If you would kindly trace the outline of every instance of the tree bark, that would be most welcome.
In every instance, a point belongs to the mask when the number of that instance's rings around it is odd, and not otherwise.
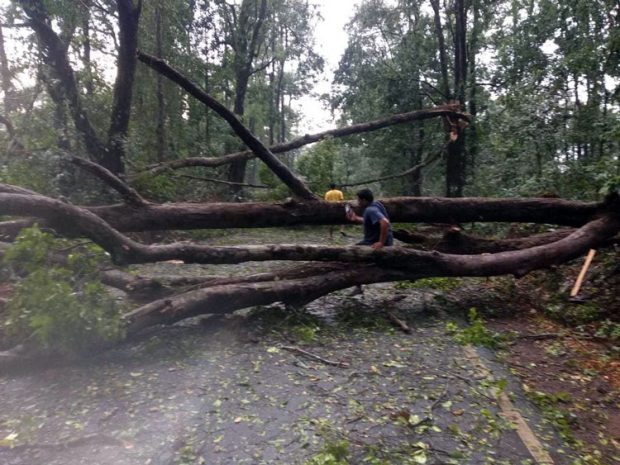
[[[458,124],[453,124],[451,131],[451,140],[448,146],[447,164],[446,171],[446,195],[449,197],[462,197],[464,188],[466,181],[466,170],[467,166],[465,154],[465,139],[466,135],[464,127]],[[454,58],[454,87],[456,98],[463,109],[465,106],[465,91],[467,71],[466,26],[466,17],[465,0],[455,0],[454,6],[455,10]]]
[[[344,204],[340,203],[289,201],[291,202],[259,203],[166,204],[162,205],[152,204],[137,208],[124,205],[93,207],[89,209],[121,231],[239,228],[255,228],[306,225],[327,225],[346,224]],[[556,199],[491,199],[469,198],[452,199],[446,198],[402,198],[382,199],[392,222],[425,223],[442,223],[455,224],[473,222],[520,222],[569,226],[581,226],[602,212],[605,204],[573,202]],[[360,210],[355,208],[359,215]]]
[[[130,232],[164,230],[208,229],[231,228],[258,228],[283,226],[348,224],[343,203],[286,201],[270,203],[216,203],[202,204],[182,203],[170,204],[116,205],[92,207],[86,209],[99,216],[119,231]],[[463,198],[456,199],[425,197],[416,198],[397,197],[382,200],[392,222],[460,224],[471,222],[517,222],[579,226],[604,213],[607,205],[603,202],[580,202],[546,198],[532,199],[517,198],[509,199]],[[0,192],[11,194],[38,195],[31,191],[0,183]],[[52,226],[65,233],[72,233],[72,224],[55,224]],[[14,216],[29,216],[28,210],[13,212]],[[355,206],[357,214],[362,212]],[[50,221],[55,216],[50,214]]]
[[[160,324],[170,324],[183,319],[203,314],[223,314],[244,308],[280,302],[296,306],[304,305],[328,293],[355,285],[406,279],[403,272],[385,270],[370,266],[361,266],[353,270],[349,269],[317,274],[306,278],[253,283],[244,283],[214,286],[194,291],[174,297],[153,302],[137,309],[125,315],[128,337],[147,327]]]
[[[242,283],[212,286],[148,304],[125,315],[129,335],[134,334],[144,328],[158,324],[170,324],[182,319],[202,314],[227,313],[238,309],[277,302],[295,305],[303,305],[325,294],[356,285],[426,277],[449,276],[485,276],[512,274],[518,277],[536,269],[542,268],[578,257],[603,238],[616,233],[620,227],[618,218],[607,217],[592,222],[563,239],[553,243],[523,250],[485,255],[453,255],[419,252],[410,254],[409,258],[415,257],[406,269],[385,268],[385,263],[360,265],[334,272],[325,272],[305,278],[254,283]],[[402,260],[406,255],[397,250],[398,262],[402,265]]]
[[[431,0],[431,4],[434,14],[435,33],[437,38],[441,77],[441,89],[444,99],[448,102],[452,100],[448,77],[447,56],[445,42],[441,20],[439,0]]]
[[[157,73],[156,80],[157,114],[157,125],[156,129],[157,143],[156,149],[157,151],[157,162],[162,162],[166,159],[165,148],[166,139],[165,136],[165,101],[163,87],[163,76]],[[155,15],[156,37],[156,56],[161,59],[163,58],[163,42],[162,19],[162,6],[160,0],[156,6]]]
[[[242,119],[245,113],[245,100],[254,61],[258,54],[263,25],[267,12],[267,0],[261,0],[254,24],[250,20],[250,11],[251,3],[259,0],[243,0],[240,7],[239,20],[237,25],[236,38],[234,49],[235,53],[234,67],[235,75],[235,90],[234,113],[238,118]],[[247,163],[247,158],[239,158],[229,165],[228,180],[238,185],[232,188],[232,194],[238,194],[242,188],[238,184],[244,182]]]
[[[134,6],[134,0],[117,0],[117,8],[119,19],[119,41],[120,47],[117,62],[117,74],[113,94],[113,102],[110,126],[108,132],[108,141],[109,151],[107,162],[104,166],[112,172],[116,174],[124,172],[124,165],[125,145],[128,133],[136,65],[136,57],[138,42],[138,28],[142,5],[142,0],[138,0]]]
[[[198,290],[152,303],[131,312],[127,317],[130,334],[152,324],[169,323],[202,313],[226,312],[250,306],[279,302],[301,305],[329,292],[359,284],[439,276],[487,276],[509,274],[519,277],[533,270],[565,262],[581,255],[590,248],[595,248],[620,232],[619,197],[610,195],[599,211],[599,216],[557,241],[520,250],[478,255],[459,255],[391,247],[377,250],[367,247],[344,247],[285,245],[233,247],[218,247],[181,243],[162,245],[143,245],[124,236],[99,217],[88,210],[45,197],[26,193],[0,193],[0,215],[15,215],[28,214],[59,225],[59,231],[69,226],[107,250],[115,263],[146,263],[174,259],[189,263],[233,264],[249,261],[267,261],[276,260],[328,262],[328,267],[339,267],[334,262],[345,263],[336,271],[316,266],[305,274],[293,271],[284,280],[276,279],[269,281],[255,277],[238,281],[216,280]],[[453,206],[469,199],[456,199],[447,201]],[[475,213],[479,215],[486,201],[479,202]],[[11,187],[0,186],[0,190],[11,191]],[[314,206],[320,202],[310,202]]]
[[[83,42],[83,58],[82,60],[86,74],[85,81],[86,94],[91,97],[94,93],[93,70],[91,56],[91,31],[90,24],[91,18],[90,11],[91,5],[90,0],[86,0],[83,2],[84,8],[84,12],[82,20]]]
[[[39,0],[17,0],[28,17],[30,26],[36,34],[44,63],[52,70],[62,90],[62,95],[52,96],[58,106],[68,104],[74,124],[87,149],[89,156],[113,173],[120,173],[124,171],[123,161],[124,145],[128,131],[136,57],[138,25],[141,8],[141,0],[134,6],[133,0],[117,0],[117,5],[119,17],[120,45],[117,76],[113,93],[113,103],[107,144],[103,142],[91,122],[85,110],[68,54],[67,45],[54,30],[43,1]],[[54,83],[48,82],[48,87]]]
[[[519,250],[540,245],[548,244],[564,238],[573,233],[574,229],[564,229],[525,237],[501,239],[490,239],[468,235],[463,232],[458,228],[446,225],[443,235],[435,236],[422,233],[418,231],[394,230],[394,238],[402,242],[419,246],[445,253],[468,255],[488,253],[494,253],[515,250]]]

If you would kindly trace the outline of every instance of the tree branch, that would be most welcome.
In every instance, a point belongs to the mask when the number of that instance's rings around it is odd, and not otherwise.
[[[175,259],[188,263],[233,264],[251,261],[287,260],[294,261],[339,261],[351,263],[367,262],[430,276],[483,276],[501,274],[523,275],[534,269],[572,259],[616,234],[620,228],[620,219],[610,213],[585,225],[568,236],[554,243],[521,250],[479,256],[442,254],[437,252],[424,252],[394,247],[377,250],[365,247],[348,247],[281,245],[234,247],[218,247],[181,243],[147,246],[131,240],[114,229],[106,222],[88,210],[42,196],[15,194],[0,194],[0,214],[13,215],[26,212],[30,215],[46,219],[60,225],[69,223],[75,225],[80,233],[92,240],[110,253],[115,263],[149,263]]]
[[[429,109],[425,109],[399,114],[376,120],[333,129],[313,134],[307,134],[287,142],[274,145],[268,149],[273,153],[283,153],[329,138],[339,138],[357,134],[369,132],[385,128],[393,125],[425,120],[429,118],[450,116],[459,119],[470,120],[470,116],[459,111],[459,105],[446,105]],[[170,169],[177,169],[194,166],[209,167],[216,167],[228,164],[241,159],[249,159],[255,156],[250,150],[221,156],[208,158],[196,157],[173,161],[153,166],[143,172],[155,175]]]
[[[124,201],[129,205],[137,207],[147,204],[147,201],[142,198],[136,190],[131,187],[107,169],[100,165],[80,157],[74,156],[70,156],[69,159],[74,164],[97,177],[121,195]]]
[[[234,114],[224,106],[162,60],[138,51],[138,57],[141,61],[179,85],[190,94],[206,105],[227,121],[233,130],[243,141],[289,188],[296,195],[304,200],[317,201],[318,199],[298,177],[290,171],[288,167],[275,157],[273,153],[253,135]]]
[[[212,285],[183,295],[150,304],[130,313],[127,318],[130,333],[152,324],[167,323],[202,313],[226,312],[250,306],[279,302],[303,304],[329,292],[359,284],[440,276],[488,276],[508,274],[522,276],[533,270],[568,261],[597,246],[620,231],[619,200],[617,196],[608,198],[602,216],[589,222],[566,237],[555,242],[522,250],[480,255],[457,255],[389,247],[379,250],[366,247],[339,247],[288,245],[251,246],[241,247],[218,247],[181,243],[162,245],[143,245],[128,238],[112,228],[109,224],[88,210],[42,196],[26,194],[0,194],[0,215],[26,214],[46,219],[52,224],[63,226],[69,224],[110,253],[115,263],[144,263],[174,259],[190,263],[211,263],[216,264],[274,260],[309,261],[339,262],[350,264],[344,269],[285,280]]]
[[[263,189],[271,189],[271,187],[266,185],[255,184],[247,183],[238,183],[219,179],[206,177],[202,177],[180,174],[182,175],[174,175],[177,177],[196,180],[202,181],[222,184],[227,185],[231,185],[254,188]]]
[[[364,265],[352,269],[323,273],[303,278],[255,283],[242,283],[209,287],[173,297],[156,301],[134,310],[125,315],[128,337],[147,327],[159,324],[170,324],[183,319],[202,314],[223,314],[244,308],[280,302],[296,306],[310,302],[326,294],[355,285],[406,279],[406,274],[399,271],[392,271]]]
[[[447,144],[442,147],[442,149],[435,154],[428,156],[425,160],[401,173],[381,177],[369,180],[361,181],[353,183],[341,184],[340,187],[352,187],[356,186],[369,184],[373,183],[397,178],[406,176],[415,172],[431,164],[440,158],[442,154],[445,150],[447,146]]]
[[[240,282],[233,284],[216,285],[153,302],[135,310],[126,315],[128,334],[132,335],[146,327],[158,324],[170,324],[185,318],[207,313],[227,313],[238,309],[277,302],[294,305],[305,304],[323,295],[356,285],[420,278],[427,276],[488,276],[502,274],[512,274],[520,276],[530,271],[574,258],[580,255],[601,237],[611,234],[620,228],[620,221],[616,218],[604,218],[590,223],[565,239],[552,244],[520,251],[478,256],[461,256],[416,252],[410,256],[417,256],[416,264],[405,269],[398,269],[370,264],[362,264],[344,269],[319,273],[301,278],[258,282]],[[390,253],[400,254],[396,247]]]

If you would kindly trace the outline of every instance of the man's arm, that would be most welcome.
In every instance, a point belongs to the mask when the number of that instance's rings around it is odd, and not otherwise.
[[[378,242],[372,244],[372,248],[376,250],[383,248],[388,236],[389,229],[390,223],[386,218],[382,218],[379,220],[380,230],[380,237]]]
[[[355,214],[356,213],[352,210],[351,209],[347,215],[346,215],[348,220],[355,223],[359,223],[359,224],[363,223],[363,217],[361,217]]]

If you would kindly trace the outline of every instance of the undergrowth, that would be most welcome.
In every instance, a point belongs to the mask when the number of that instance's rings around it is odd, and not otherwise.
[[[119,339],[123,336],[123,326],[118,305],[106,292],[97,275],[98,266],[105,258],[105,253],[97,246],[90,244],[76,244],[54,238],[51,234],[41,231],[36,225],[22,231],[16,240],[7,251],[3,259],[6,270],[17,282],[14,292],[8,303],[6,318],[3,322],[5,333],[16,343],[26,342],[46,351],[67,354],[80,352],[88,348]]]
[[[476,308],[469,308],[468,317],[469,326],[461,329],[455,322],[448,322],[446,325],[446,331],[451,334],[456,342],[462,345],[470,344],[495,349],[499,348],[505,340],[503,336],[495,332],[490,331],[486,326],[483,319],[479,315]]]

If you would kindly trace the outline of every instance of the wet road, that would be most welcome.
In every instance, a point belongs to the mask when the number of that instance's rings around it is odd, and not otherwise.
[[[388,285],[368,288],[365,296],[352,298],[340,293],[317,301],[310,308],[322,318],[273,324],[273,311],[267,309],[252,317],[238,317],[156,330],[138,340],[80,364],[0,377],[0,438],[15,434],[10,447],[0,447],[0,463],[8,465],[60,464],[302,464],[332,444],[340,443],[349,448],[349,463],[390,463],[519,464],[536,463],[516,431],[501,414],[492,388],[504,383],[531,426],[558,463],[571,463],[550,432],[546,431],[508,373],[481,351],[494,376],[491,380],[445,331],[445,320],[420,303],[419,297],[411,292],[392,309],[411,324],[414,333],[408,335],[393,329],[385,319],[372,320],[394,293]],[[337,367],[282,347],[295,346],[328,361],[344,362]],[[344,318],[338,314],[343,307],[348,310]]]

